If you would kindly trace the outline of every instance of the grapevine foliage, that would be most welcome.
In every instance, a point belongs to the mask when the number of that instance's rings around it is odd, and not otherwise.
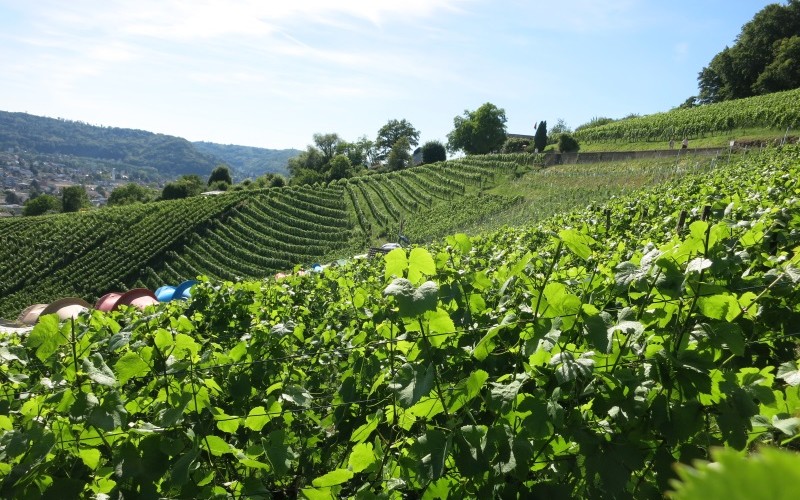
[[[785,148],[629,198],[616,198],[606,205],[554,218],[533,228],[504,230],[479,239],[460,234],[428,248],[396,249],[379,261],[359,261],[318,274],[263,281],[220,282],[207,279],[195,287],[190,304],[168,303],[146,311],[92,312],[71,323],[45,316],[28,337],[5,336],[0,345],[0,496],[248,497],[303,496],[308,498],[613,497],[659,497],[676,479],[674,464],[710,458],[711,447],[745,450],[759,443],[793,447],[800,427],[800,365],[797,357],[800,269],[799,149]]]

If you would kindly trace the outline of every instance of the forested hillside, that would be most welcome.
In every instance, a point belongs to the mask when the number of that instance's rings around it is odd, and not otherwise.
[[[182,138],[139,130],[111,127],[101,127],[80,122],[36,116],[24,113],[15,113],[0,111],[0,150],[19,150],[49,154],[65,154],[77,157],[116,161],[126,165],[155,168],[163,175],[198,174],[205,177],[222,160],[199,151],[188,141]]]
[[[287,163],[288,159],[302,152],[300,150],[292,149],[277,150],[254,147],[234,145],[230,144],[226,145],[200,141],[192,143],[199,151],[219,158],[231,167],[236,180],[242,180],[246,178],[255,178],[266,173],[277,173],[288,176]]]

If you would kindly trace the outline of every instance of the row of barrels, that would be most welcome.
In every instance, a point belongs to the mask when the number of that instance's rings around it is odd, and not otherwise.
[[[153,291],[145,288],[137,288],[124,292],[109,292],[98,299],[93,308],[100,311],[109,312],[116,310],[123,306],[134,307],[142,309],[155,304],[177,300],[188,299],[191,295],[191,289],[197,282],[193,280],[187,280],[177,286],[165,285]],[[17,319],[17,323],[24,325],[35,325],[41,316],[49,314],[56,314],[61,321],[76,317],[81,313],[89,309],[93,306],[79,297],[65,297],[48,304],[34,304],[24,309]]]

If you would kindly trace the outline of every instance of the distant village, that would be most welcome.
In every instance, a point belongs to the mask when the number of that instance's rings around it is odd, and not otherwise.
[[[64,187],[79,185],[84,186],[90,201],[95,206],[103,206],[107,201],[107,197],[115,187],[134,181],[141,182],[141,178],[131,179],[127,170],[119,170],[115,167],[106,165],[88,164],[68,155],[46,155],[8,150],[0,152],[0,217],[17,216],[21,214],[24,202],[34,194],[48,194],[59,196]]]

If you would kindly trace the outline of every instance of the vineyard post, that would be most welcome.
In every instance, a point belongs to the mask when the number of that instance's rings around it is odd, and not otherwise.
[[[676,232],[679,233],[682,231],[687,215],[687,211],[685,210],[681,210],[677,224],[676,228]]]

